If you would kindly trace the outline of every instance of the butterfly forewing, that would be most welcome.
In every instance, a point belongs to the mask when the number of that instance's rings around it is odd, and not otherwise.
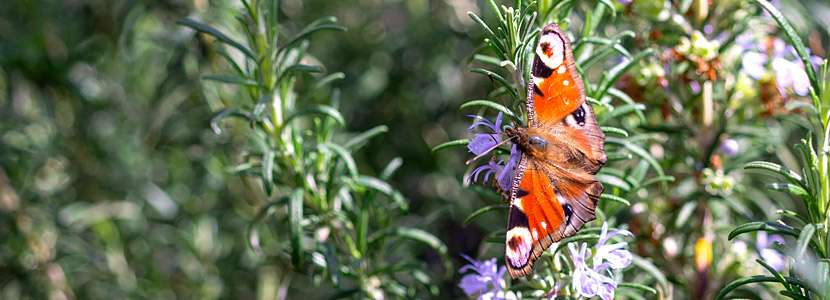
[[[544,126],[561,120],[575,111],[580,107],[585,98],[584,84],[576,68],[570,46],[570,42],[561,29],[555,23],[551,23],[542,30],[535,53],[528,90],[527,108],[528,112],[528,122],[530,126]]]
[[[527,105],[528,113],[528,124],[532,127],[553,127],[560,121],[567,128],[573,129],[573,133],[567,136],[585,155],[584,169],[594,175],[606,161],[606,156],[603,145],[605,136],[599,127],[591,105],[585,99],[585,89],[584,84],[576,68],[569,40],[562,30],[555,23],[551,23],[542,30],[535,53],[528,91]]]
[[[561,122],[566,131],[569,131],[569,138],[571,143],[584,154],[584,159],[579,162],[580,167],[587,172],[591,174],[596,174],[599,170],[607,161],[607,156],[604,151],[604,144],[605,136],[598,124],[593,109],[588,101],[583,101],[580,107],[575,111],[564,118]]]

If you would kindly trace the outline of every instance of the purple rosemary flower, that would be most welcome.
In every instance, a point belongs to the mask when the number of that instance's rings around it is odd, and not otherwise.
[[[484,182],[488,181],[490,174],[496,173],[498,178],[498,174],[501,174],[504,168],[504,161],[495,162],[495,160],[492,160],[486,165],[481,166],[477,168],[471,173],[467,179],[467,182],[473,181],[474,182],[478,181],[478,178],[481,173],[482,172],[486,171],[484,177]]]
[[[701,86],[698,82],[693,80],[689,84],[692,91],[694,95],[700,94],[701,90],[702,92],[702,88]]]
[[[609,263],[602,264],[593,268],[588,267],[585,261],[585,257],[587,244],[583,242],[579,251],[576,250],[575,244],[571,243],[568,246],[574,261],[573,286],[578,294],[589,298],[598,295],[604,300],[613,299],[615,289],[617,285],[613,278],[604,275],[599,272],[608,269]],[[589,257],[590,255],[590,250],[587,250]]]
[[[784,243],[784,239],[780,236],[775,234],[768,236],[767,232],[763,231],[758,231],[756,238],[756,246],[762,259],[774,269],[778,271],[782,270],[785,266],[786,260],[783,255],[776,250],[769,248],[775,242]]]
[[[803,96],[809,93],[810,82],[807,74],[803,67],[803,63],[799,60],[790,61],[782,57],[773,58],[772,66],[777,78],[779,88],[793,87],[793,88],[797,94]]]
[[[624,230],[615,230],[609,233],[608,230],[608,224],[604,222],[601,230],[601,234],[596,246],[596,254],[593,259],[594,265],[601,265],[603,260],[607,260],[611,268],[616,269],[621,269],[627,267],[631,262],[633,258],[632,254],[623,248],[628,245],[626,241],[608,245],[604,245],[610,237],[619,234],[634,236],[630,231]]]
[[[582,243],[578,252],[574,243],[568,245],[570,251],[574,261],[573,286],[577,293],[586,297],[600,296],[603,300],[613,299],[617,284],[612,275],[610,268],[615,270],[624,268],[631,264],[633,256],[629,251],[622,249],[627,245],[627,241],[608,245],[604,245],[612,235],[622,234],[632,236],[634,235],[626,230],[615,230],[609,233],[607,223],[603,223],[601,234],[599,239],[595,247],[595,254],[592,260],[593,267],[588,266],[585,259],[586,253],[590,257],[592,251],[587,249],[587,243]]]
[[[474,170],[467,179],[468,183],[471,180],[476,181],[481,173],[485,171],[484,178],[485,183],[488,179],[490,174],[495,174],[495,178],[498,185],[505,190],[509,189],[515,168],[521,155],[514,144],[511,150],[510,157],[506,164],[501,160],[497,162],[493,161]],[[467,146],[470,152],[476,155],[480,155],[491,149],[502,141],[502,134],[488,133],[477,133],[474,138]],[[499,131],[502,124],[502,119],[503,113],[499,112],[494,124],[482,116],[469,116],[480,120],[468,128],[468,130],[473,130],[479,125],[483,125],[490,128],[493,131]]]
[[[757,80],[762,78],[766,72],[765,64],[766,64],[768,60],[767,55],[761,53],[749,51],[744,53],[742,61],[742,67],[745,72],[751,77]]]
[[[740,147],[737,141],[733,139],[726,139],[728,140],[724,140],[720,146],[720,150],[727,156],[731,157],[735,157],[739,151]]]
[[[485,261],[481,261],[475,260],[462,253],[461,255],[471,263],[460,268],[458,273],[464,273],[472,269],[475,273],[468,274],[462,277],[459,286],[468,296],[479,295],[477,299],[483,300],[490,299],[504,299],[504,292],[502,288],[505,284],[504,275],[507,271],[505,266],[497,267],[496,258]]]
[[[753,48],[757,42],[754,38],[752,32],[747,30],[748,31],[745,31],[741,34],[735,37],[735,43],[741,47],[743,51],[747,51]]]
[[[799,95],[803,96],[809,93],[810,82],[803,63],[792,46],[787,46],[783,40],[776,38],[773,41],[772,57],[771,62],[767,53],[769,52],[765,43],[753,42],[751,39],[751,34],[747,33],[736,38],[738,44],[742,46],[746,52],[743,54],[742,67],[749,76],[757,80],[763,78],[767,71],[766,66],[768,62],[770,62],[777,81],[777,86],[782,95],[786,97],[785,88],[790,87]],[[810,55],[811,61],[814,67],[821,62],[820,58]],[[795,58],[791,60],[786,58],[787,53],[792,54]],[[753,44],[757,45],[758,52],[751,50]]]
[[[517,146],[514,144],[511,149],[510,157],[507,163],[501,171],[501,173],[496,173],[498,183],[501,188],[505,190],[509,190],[514,173],[515,169],[517,165],[521,154],[517,149]]]
[[[467,146],[470,152],[474,153],[476,155],[480,155],[493,147],[497,144],[502,141],[502,135],[493,133],[477,133],[474,138]],[[502,124],[502,119],[503,113],[500,112],[497,116],[495,124],[494,124],[485,118],[480,116],[470,115],[468,116],[480,120],[466,129],[473,130],[479,125],[483,125],[489,127],[492,131],[497,132],[499,131]]]

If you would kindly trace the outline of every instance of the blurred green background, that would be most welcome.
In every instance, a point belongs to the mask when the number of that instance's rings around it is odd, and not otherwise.
[[[229,174],[227,168],[237,162],[246,142],[231,130],[216,135],[210,128],[210,115],[222,107],[220,99],[236,95],[232,86],[199,80],[201,75],[219,73],[227,67],[214,49],[216,42],[174,22],[182,17],[194,18],[231,32],[242,3],[232,0],[107,1],[103,0],[11,0],[0,4],[0,299],[222,298],[243,299],[276,297],[290,292],[283,277],[268,266],[266,258],[248,248],[244,233],[266,198],[258,181]],[[481,31],[466,13],[471,11],[487,20],[494,18],[488,2],[469,0],[396,0],[318,1],[284,0],[281,23],[292,33],[321,16],[335,16],[348,32],[330,32],[314,35],[309,52],[325,64],[327,73],[342,71],[347,78],[334,84],[342,90],[341,111],[346,120],[345,131],[360,132],[382,124],[390,129],[354,156],[362,172],[377,174],[393,157],[402,156],[404,164],[390,182],[408,198],[412,210],[402,223],[431,224],[425,229],[436,234],[447,244],[456,269],[464,263],[458,253],[477,253],[483,237],[490,232],[476,225],[464,226],[460,224],[473,210],[495,201],[463,186],[462,177],[469,154],[459,148],[432,154],[430,148],[452,139],[470,138],[468,113],[457,109],[465,100],[485,98],[493,85],[481,76],[469,73],[469,60],[483,39]],[[810,7],[829,7],[818,2],[782,1],[799,31],[827,27],[827,10],[810,12]],[[500,228],[506,224],[506,214],[483,214],[475,223]],[[418,249],[437,277],[446,272],[433,251]],[[440,287],[444,297],[461,296],[455,270],[448,271],[455,275]],[[759,156],[776,160],[774,147],[761,149]],[[301,278],[290,284],[293,288],[314,286]],[[648,24],[631,24],[639,33],[648,31]],[[782,129],[785,141],[794,125]]]
[[[16,1],[3,2],[0,12],[0,299],[55,298],[254,298],[258,290],[279,281],[262,268],[262,259],[247,248],[244,232],[265,197],[255,181],[228,174],[226,168],[237,158],[244,141],[233,139],[233,133],[214,134],[208,120],[220,104],[206,94],[233,97],[233,88],[200,80],[200,76],[225,67],[207,39],[174,22],[186,16],[208,21],[217,28],[233,28],[240,1]],[[446,151],[434,157],[428,149],[455,136],[464,136],[466,125],[458,106],[468,95],[483,95],[490,83],[471,79],[466,62],[481,39],[466,11],[482,13],[474,1],[312,1],[282,0],[283,25],[293,32],[320,16],[333,15],[349,32],[316,34],[310,52],[322,59],[329,72],[344,71],[346,79],[335,84],[342,89],[342,110],[349,131],[362,131],[384,123],[391,129],[355,155],[362,171],[376,173],[394,156],[404,157],[404,164],[392,182],[412,203],[411,219],[430,214],[438,220],[429,231],[444,232],[452,253],[474,252],[482,233],[458,234],[472,230],[446,220],[462,219],[478,204],[473,193],[461,187],[459,174],[467,155],[461,151]],[[445,272],[436,260],[437,274]]]

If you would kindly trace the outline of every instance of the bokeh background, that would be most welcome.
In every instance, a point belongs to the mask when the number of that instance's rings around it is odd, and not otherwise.
[[[299,277],[288,286],[281,274],[268,267],[267,259],[250,249],[244,233],[266,197],[258,181],[227,172],[247,145],[232,129],[217,135],[210,127],[210,115],[223,107],[221,99],[235,96],[236,88],[199,79],[227,68],[216,50],[214,41],[174,22],[186,16],[232,32],[242,4],[235,0],[131,1],[75,0],[8,1],[0,3],[0,299],[226,298],[251,299],[308,293],[318,283]],[[288,0],[282,1],[281,22],[290,33],[323,16],[335,16],[348,31],[317,34],[311,40],[310,53],[325,64],[327,72],[342,71],[347,77],[335,84],[342,92],[341,111],[346,121],[345,131],[360,132],[382,124],[390,129],[354,155],[362,172],[376,175],[391,158],[402,157],[403,165],[390,182],[408,198],[411,208],[404,221],[436,234],[447,246],[455,269],[466,263],[458,253],[477,254],[487,233],[506,225],[506,214],[487,213],[465,227],[461,222],[478,207],[499,202],[495,194],[477,192],[463,183],[469,153],[460,147],[433,153],[429,149],[448,140],[470,137],[468,112],[458,109],[464,101],[487,97],[493,86],[487,78],[468,72],[474,64],[469,61],[483,41],[483,32],[466,13],[473,12],[487,21],[495,19],[487,0],[396,0],[316,1]],[[658,195],[659,189],[641,195],[635,203],[646,203],[630,214],[631,230],[641,236],[632,251],[652,256],[667,274],[682,274],[694,266],[694,247],[698,234],[676,234],[670,243],[677,258],[666,258],[663,232],[690,230],[673,221],[697,180],[679,180]],[[774,117],[748,120],[740,147],[752,153],[731,168],[740,169],[739,163],[760,159],[797,164],[788,147],[804,135],[798,123]],[[830,4],[819,1],[779,1],[783,12],[810,43],[814,54],[825,57]],[[609,21],[639,33],[628,45],[662,49],[642,41],[649,32],[660,32],[665,20],[637,24],[631,14],[655,14],[684,1],[639,0],[642,10],[621,5],[620,15]],[[689,153],[688,158],[703,161],[697,148],[682,150],[687,138],[659,126],[663,121],[658,116],[640,127],[661,134],[652,142],[651,153]],[[441,297],[461,297],[456,269],[449,278],[432,249],[414,248],[439,279]],[[669,174],[686,179],[700,175],[686,157],[665,156],[661,162]],[[646,115],[660,116],[663,107],[658,96],[642,95],[636,99],[648,105]],[[756,205],[743,211],[746,218],[729,226],[771,214]],[[695,287],[680,275],[670,279],[682,296]],[[736,173],[739,184],[764,186]],[[781,194],[763,194],[769,203],[788,197]],[[728,269],[725,278],[751,273]],[[741,4],[739,8],[760,16],[760,11]],[[724,237],[718,250],[732,249]],[[760,105],[752,113],[761,116],[766,106]]]

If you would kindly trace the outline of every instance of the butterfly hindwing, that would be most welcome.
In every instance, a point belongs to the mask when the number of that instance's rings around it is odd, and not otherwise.
[[[556,177],[554,167],[541,162],[534,162],[529,156],[524,155],[517,170],[511,190],[511,197],[505,253],[507,269],[514,279],[531,273],[533,263],[551,244],[574,234],[588,222],[595,219],[594,210],[602,190],[602,185],[590,176],[590,181],[586,183],[564,181]]]
[[[542,172],[536,168],[535,164],[530,162],[529,156],[523,155],[511,188],[511,200],[506,238],[505,256],[508,270],[513,278],[526,275],[531,272],[533,263],[553,241],[551,236],[558,231],[565,217],[564,212],[557,202],[554,189],[548,177]]]

